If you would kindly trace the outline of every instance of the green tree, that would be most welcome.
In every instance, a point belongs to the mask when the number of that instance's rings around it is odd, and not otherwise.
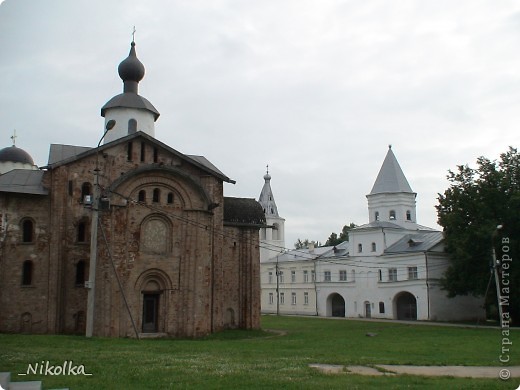
[[[342,242],[350,240],[348,235],[349,231],[356,227],[357,225],[351,222],[349,225],[344,225],[341,232],[339,236],[334,232],[330,235],[325,244],[325,246],[334,246],[339,244]]]
[[[448,291],[449,296],[473,294],[474,295],[485,295],[490,280],[493,246],[499,261],[505,254],[514,260],[510,262],[503,262],[498,269],[501,281],[508,283],[507,290],[502,290],[503,295],[508,295],[508,304],[506,308],[513,318],[520,320],[520,171],[520,155],[515,148],[510,147],[506,153],[500,154],[500,161],[492,161],[484,157],[477,158],[477,169],[471,168],[467,165],[458,166],[455,172],[450,170],[448,176],[450,186],[443,194],[439,194],[437,209],[439,223],[444,229],[446,249],[450,256],[450,265],[441,281],[443,288]],[[491,293],[487,295],[496,306],[497,296]],[[503,225],[502,229],[497,230],[497,225]]]
[[[314,245],[314,247],[318,247],[322,245],[321,244],[319,241],[313,241],[315,240],[310,241],[309,239],[302,240],[298,238],[294,245],[295,247],[295,249],[308,249],[310,245]]]

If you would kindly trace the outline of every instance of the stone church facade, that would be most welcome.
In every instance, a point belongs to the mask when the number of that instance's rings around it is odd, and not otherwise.
[[[88,316],[92,315],[94,336],[137,337],[148,334],[176,337],[198,337],[227,328],[260,328],[259,229],[266,224],[263,209],[254,199],[224,197],[224,183],[235,183],[203,157],[186,155],[155,139],[154,123],[160,115],[150,102],[138,94],[137,85],[144,75],[144,68],[137,58],[133,41],[130,54],[119,66],[119,73],[124,83],[124,92],[111,99],[102,109],[107,129],[105,143],[95,149],[65,145],[51,145],[48,166],[36,170],[28,153],[13,145],[0,151],[0,165],[9,169],[0,170],[0,332],[53,333],[73,333],[84,334]],[[93,311],[89,314],[87,305],[89,288],[92,284],[89,265],[94,252],[96,261]],[[93,210],[97,203],[99,197],[97,233],[91,237],[96,225]]]

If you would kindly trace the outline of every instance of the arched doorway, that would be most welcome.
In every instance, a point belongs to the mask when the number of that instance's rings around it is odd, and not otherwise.
[[[169,329],[169,325],[167,321],[168,317],[168,302],[165,292],[170,290],[172,285],[168,275],[158,269],[149,269],[141,274],[137,280],[135,286],[136,292],[140,299],[140,312],[138,314],[137,326],[142,333],[168,333]]]
[[[365,313],[365,317],[367,318],[371,318],[371,303],[367,301],[364,302]]]
[[[143,333],[154,333],[158,332],[159,318],[159,305],[160,293],[161,293],[159,284],[155,281],[149,281],[142,292],[143,296],[142,330]]]
[[[398,320],[417,320],[417,303],[416,299],[414,295],[408,292],[402,292],[397,294],[394,299],[395,303],[396,315]]]
[[[334,317],[345,317],[345,301],[343,297],[339,294],[338,293],[334,293],[329,296],[328,300],[330,311],[329,311],[331,316]]]

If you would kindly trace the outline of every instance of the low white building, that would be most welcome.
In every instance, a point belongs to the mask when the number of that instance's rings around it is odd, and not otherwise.
[[[261,262],[262,313],[299,314],[340,317],[366,317],[409,320],[432,320],[445,321],[466,320],[484,316],[483,300],[469,296],[447,297],[446,292],[440,289],[439,281],[449,264],[449,259],[444,249],[442,232],[416,224],[416,197],[404,175],[390,147],[372,189],[368,196],[369,223],[352,229],[349,234],[349,241],[336,246],[289,251]]]

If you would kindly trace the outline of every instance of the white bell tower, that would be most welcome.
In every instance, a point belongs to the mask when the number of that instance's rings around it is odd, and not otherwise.
[[[369,216],[369,222],[380,221],[384,221],[393,223],[408,229],[415,229],[417,224],[416,213],[416,194],[412,190],[391,148],[390,144],[388,151],[370,194],[367,195]]]
[[[285,233],[284,226],[285,220],[279,216],[270,183],[271,177],[267,165],[267,172],[264,176],[265,182],[258,200],[262,207],[265,214],[267,228],[260,228],[260,262],[263,262],[275,256],[279,253],[285,250]]]

